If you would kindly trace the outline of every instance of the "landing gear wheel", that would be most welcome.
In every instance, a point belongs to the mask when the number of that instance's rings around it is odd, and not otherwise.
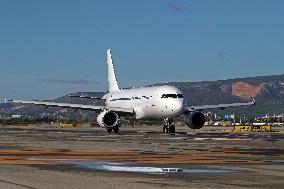
[[[118,133],[119,131],[119,125],[118,127],[117,125],[113,127],[113,129],[114,133]]]
[[[167,125],[164,125],[163,128],[163,133],[168,133],[169,130]]]
[[[171,124],[173,124],[173,119],[172,118],[170,119],[171,118],[166,118],[165,120],[164,118],[165,124],[163,127],[163,133],[165,133],[174,134],[175,132],[175,126]]]
[[[107,132],[110,133],[112,132],[112,128],[107,128]]]
[[[168,131],[169,129],[169,134],[174,134],[175,132],[175,126],[174,125],[170,125]]]

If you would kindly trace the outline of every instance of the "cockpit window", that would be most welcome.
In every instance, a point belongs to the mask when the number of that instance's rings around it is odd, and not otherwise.
[[[161,98],[183,98],[183,95],[181,94],[163,94]]]
[[[183,94],[177,94],[177,98],[183,98]]]

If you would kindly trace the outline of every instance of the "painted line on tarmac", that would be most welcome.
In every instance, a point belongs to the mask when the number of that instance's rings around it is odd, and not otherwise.
[[[36,189],[38,188],[27,186],[28,185],[24,185],[12,182],[3,180],[0,180],[0,182],[1,182],[13,185],[19,186],[25,188],[32,189]]]

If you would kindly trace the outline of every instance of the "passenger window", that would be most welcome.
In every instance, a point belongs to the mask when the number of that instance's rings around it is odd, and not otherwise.
[[[149,97],[145,96],[141,96],[144,97],[142,98],[149,99]]]

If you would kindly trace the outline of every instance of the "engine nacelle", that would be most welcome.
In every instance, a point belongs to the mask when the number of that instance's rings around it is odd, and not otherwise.
[[[193,112],[188,115],[186,115],[185,120],[186,125],[190,128],[193,129],[199,129],[203,127],[205,123],[205,118],[204,114],[203,114],[199,112]]]
[[[106,127],[108,128],[112,127],[116,125],[118,121],[118,116],[115,112],[109,111],[106,111],[102,112],[98,115],[97,120],[98,124],[102,127]]]

